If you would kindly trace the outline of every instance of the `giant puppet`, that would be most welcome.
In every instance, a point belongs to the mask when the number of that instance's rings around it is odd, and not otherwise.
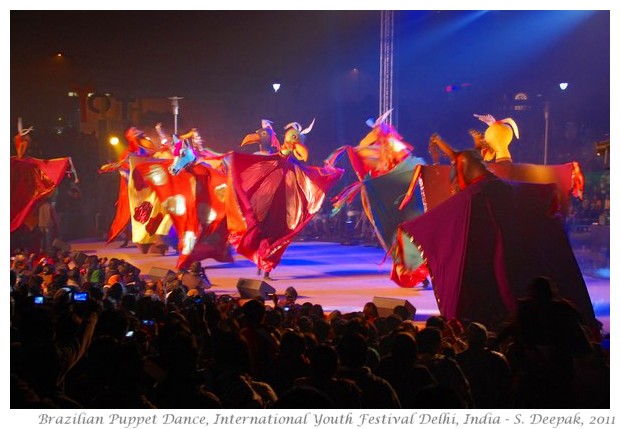
[[[10,158],[10,232],[12,233],[24,226],[31,230],[36,227],[37,223],[35,219],[39,203],[44,199],[52,195],[65,176],[73,175],[75,184],[79,182],[76,172],[70,157],[66,157],[51,159],[39,159],[25,156],[30,142],[30,133],[34,127],[22,128],[22,118],[18,118],[18,132],[14,139],[17,155]]]
[[[321,208],[327,192],[342,175],[342,170],[334,168],[319,168],[303,164],[308,158],[308,151],[303,142],[305,135],[312,129],[312,125],[304,130],[298,122],[287,125],[283,144],[279,143],[270,121],[262,120],[262,128],[244,138],[241,145],[259,144],[259,153],[249,154],[232,151],[222,154],[202,150],[186,141],[176,142],[174,159],[165,173],[160,167],[152,166],[148,172],[143,171],[144,178],[157,192],[174,219],[181,220],[175,213],[185,215],[193,210],[187,197],[173,191],[168,184],[175,183],[175,177],[184,178],[189,185],[177,189],[194,189],[198,187],[207,191],[210,199],[203,211],[209,214],[209,228],[202,227],[198,237],[195,229],[183,229],[181,221],[178,227],[182,257],[187,250],[197,248],[202,239],[213,243],[207,247],[217,254],[217,249],[222,249],[222,238],[227,239],[237,252],[255,263],[259,271],[265,270],[265,278],[269,278],[269,274],[279,263],[286,249],[295,237]],[[194,251],[192,258],[199,258],[203,253]]]
[[[203,146],[201,136],[195,128],[186,134],[169,139],[172,143],[172,159],[149,159],[135,165],[131,172],[138,187],[153,190],[161,204],[162,210],[171,218],[178,236],[178,251],[177,268],[187,268],[192,262],[210,258],[223,262],[232,262],[226,224],[225,200],[227,191],[226,161],[224,155],[213,152]],[[166,139],[160,127],[158,131],[162,140]]]
[[[564,228],[562,199],[568,198],[572,188],[578,195],[584,182],[574,164],[566,166],[544,166],[512,164],[508,146],[512,138],[509,121],[497,121],[487,116],[485,121],[490,125],[485,135],[473,133],[477,145],[475,149],[457,151],[435,134],[431,139],[431,146],[439,149],[450,158],[453,167],[433,166],[422,172],[418,179],[424,194],[430,197],[447,194],[443,200],[436,199],[424,214],[400,225],[396,249],[409,246],[415,248],[423,258],[431,277],[440,313],[447,318],[457,318],[481,322],[490,327],[498,327],[516,308],[518,300],[526,295],[526,287],[536,276],[548,276],[558,283],[560,296],[573,302],[588,325],[595,326],[594,314],[586,286]],[[399,268],[402,272],[417,269],[418,260],[409,266],[404,257]],[[491,159],[493,151],[503,162],[486,165],[482,158]],[[452,183],[456,183],[457,192],[451,195]],[[512,181],[515,175],[523,181]],[[403,282],[401,286],[414,286]]]
[[[144,185],[132,172],[136,166],[153,158],[171,158],[168,148],[165,144],[159,147],[139,129],[135,127],[129,127],[124,134],[128,145],[126,149],[121,153],[117,162],[106,164],[100,167],[99,172],[104,173],[118,171],[120,176],[119,187],[115,216],[111,224],[108,235],[107,243],[112,242],[131,225],[131,241],[137,244],[143,253],[156,249],[157,253],[163,254],[168,247],[164,237],[168,235],[172,226],[170,217],[163,208],[155,192]]]
[[[361,195],[362,206],[366,215],[373,227],[379,242],[386,252],[391,252],[399,224],[423,213],[422,197],[419,190],[412,191],[404,203],[410,182],[419,175],[421,167],[427,163],[423,159],[413,155],[413,147],[404,141],[402,137],[388,121],[391,109],[375,120],[371,119],[365,122],[372,130],[355,146],[344,146],[339,148],[330,155],[325,164],[332,167],[345,152],[358,180],[347,187],[332,200],[334,207],[333,213],[337,213],[346,203],[350,204],[357,195]],[[407,282],[417,284],[426,280],[427,274],[418,255],[419,271],[410,271]],[[408,260],[417,255],[414,251]]]
[[[262,128],[244,138],[242,145],[257,143],[261,149],[266,145],[275,150],[274,154],[247,154],[233,151],[229,153],[228,188],[226,207],[229,240],[237,252],[256,263],[259,272],[264,269],[266,278],[279,263],[288,246],[293,240],[320,210],[328,192],[342,175],[343,170],[331,167],[307,166],[308,150],[304,143],[305,137],[311,130],[314,122],[304,130],[298,122],[289,123],[285,128],[285,133],[282,145],[278,141],[270,121],[262,121]]]

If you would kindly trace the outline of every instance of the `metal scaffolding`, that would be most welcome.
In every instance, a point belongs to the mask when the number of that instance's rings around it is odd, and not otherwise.
[[[380,47],[380,77],[379,100],[379,110],[378,115],[381,115],[394,107],[393,104],[393,76],[394,54],[394,11],[381,11],[381,24]],[[386,123],[392,124],[393,114],[390,114],[386,120]]]

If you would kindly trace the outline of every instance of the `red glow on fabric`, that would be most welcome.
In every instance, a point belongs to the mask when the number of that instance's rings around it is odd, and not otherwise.
[[[115,240],[125,229],[129,223],[131,218],[131,211],[130,209],[127,185],[127,179],[121,175],[119,185],[118,200],[117,198],[115,216],[110,227],[106,244],[108,244]]]
[[[11,220],[10,231],[13,232],[21,226],[40,200],[44,197],[50,195],[63,179],[69,166],[69,158],[59,158],[47,160],[32,158],[28,157],[20,158],[13,156],[10,160],[10,216]]]

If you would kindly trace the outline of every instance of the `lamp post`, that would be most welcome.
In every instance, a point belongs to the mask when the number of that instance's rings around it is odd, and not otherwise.
[[[549,126],[549,102],[545,102],[544,109],[545,126],[544,145],[544,154],[543,165],[547,165],[548,144]]]
[[[274,116],[273,120],[278,121],[279,119],[279,114],[278,97],[279,99],[278,92],[281,87],[281,85],[277,79],[272,85],[272,86],[274,93],[274,111],[275,109]]]
[[[183,99],[183,97],[173,96],[174,97],[169,97],[172,106],[174,118],[174,134],[176,135],[178,130],[177,129],[179,110],[179,100]]]

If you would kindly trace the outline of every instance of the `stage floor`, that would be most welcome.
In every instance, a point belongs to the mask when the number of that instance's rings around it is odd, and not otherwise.
[[[422,321],[439,313],[432,288],[401,288],[390,280],[391,258],[384,260],[385,254],[381,248],[358,245],[349,246],[328,242],[294,242],[288,248],[280,264],[271,274],[272,280],[266,282],[276,289],[277,295],[283,295],[286,288],[292,286],[298,291],[298,303],[309,302],[322,305],[325,311],[330,312],[337,309],[344,313],[362,310],[364,304],[378,297],[405,299],[417,309],[415,320]],[[152,254],[142,254],[135,246],[120,248],[120,241],[107,245],[102,241],[71,241],[72,250],[109,258],[113,257],[124,259],[139,268],[146,275],[153,266],[177,271],[175,267],[177,256],[170,252],[163,256]],[[234,254],[234,263],[220,263],[209,259],[201,262],[213,286],[211,290],[217,294],[229,294],[238,296],[236,285],[239,278],[260,279],[253,264],[244,257]],[[605,332],[609,332],[610,294],[609,267],[584,276],[597,318],[603,323]]]

